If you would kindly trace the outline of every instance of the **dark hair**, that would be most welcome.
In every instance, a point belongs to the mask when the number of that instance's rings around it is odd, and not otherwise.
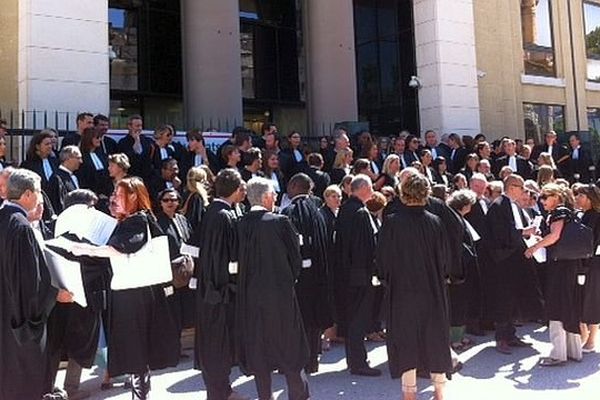
[[[320,167],[322,167],[324,163],[323,156],[319,153],[312,153],[307,156],[307,161],[309,166]]]
[[[142,116],[138,114],[134,114],[129,117],[128,120],[127,124],[129,125],[130,124],[135,120],[143,120]]]
[[[77,115],[76,120],[78,122],[85,120],[85,118],[89,117],[92,118],[94,117],[93,114],[92,114],[88,112],[82,112]]]
[[[446,164],[446,160],[445,157],[441,156],[439,156],[434,160],[433,165],[435,171],[439,173],[439,168],[440,164]]]
[[[292,191],[296,194],[308,194],[314,185],[312,179],[307,175],[303,173],[298,173],[291,177],[288,183],[288,188],[295,188],[298,190]],[[290,192],[290,190],[287,191]]]
[[[233,135],[232,140],[233,144],[238,147],[243,145],[243,144],[251,139],[251,133],[248,129],[241,127],[235,127],[232,134]]]
[[[351,174],[353,175],[357,175],[363,173],[363,170],[364,171],[370,167],[370,161],[366,159],[362,158],[356,160],[353,166]]]
[[[268,165],[268,159],[275,155],[279,160],[279,155],[277,151],[273,150],[264,150],[262,154],[263,160],[264,160],[263,164],[262,169],[266,176],[270,177],[271,175],[274,171]]]
[[[224,162],[228,162],[228,160],[230,156],[233,152],[237,150],[237,147],[233,145],[226,145],[223,149],[221,154]]]
[[[204,144],[205,142],[201,130],[196,128],[191,130],[186,133],[186,137],[188,141],[188,142],[193,140],[196,141],[202,142]]]
[[[102,114],[97,114],[97,115],[93,117],[93,122],[94,126],[95,126],[99,125],[100,121],[108,122],[110,121],[108,117]]]
[[[225,198],[229,197],[236,192],[242,183],[242,179],[240,173],[236,170],[232,168],[225,168],[218,173],[215,179],[214,188],[215,186],[215,193],[217,197]]]
[[[65,198],[64,203],[64,207],[65,209],[73,205],[81,204],[86,205],[89,207],[92,207],[96,205],[98,201],[98,197],[93,191],[86,189],[77,189],[68,193]]]
[[[167,169],[171,164],[177,164],[177,160],[174,158],[170,157],[161,161],[161,170]]]
[[[270,130],[272,128],[276,128],[276,124],[272,123],[265,123],[264,125],[263,123],[262,129],[261,129],[263,133]]]
[[[81,139],[80,146],[82,153],[89,153],[94,150],[93,145],[93,139],[100,137],[100,133],[94,128],[86,128],[82,133]]]
[[[28,149],[26,153],[26,159],[32,159],[37,157],[37,146],[41,144],[45,139],[53,137],[53,134],[46,130],[34,134],[29,144]]]
[[[252,147],[242,154],[242,161],[243,165],[250,165],[254,162],[260,158],[261,158],[262,154],[260,149],[255,147]]]
[[[172,193],[176,195],[178,200],[181,201],[182,198],[180,194],[176,189],[172,188],[166,188],[158,193],[157,197],[158,203],[159,201],[160,203],[166,194],[170,194]]]

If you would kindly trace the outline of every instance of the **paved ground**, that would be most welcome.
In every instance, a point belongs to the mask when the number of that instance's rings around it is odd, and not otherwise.
[[[533,348],[519,349],[509,356],[497,353],[493,348],[492,336],[477,338],[480,344],[459,356],[466,366],[447,386],[447,399],[524,400],[600,400],[600,354],[586,354],[582,363],[570,362],[565,367],[543,368],[537,365],[539,357],[548,353],[547,333],[546,328],[527,326],[520,329],[520,333],[534,344]],[[371,365],[385,369],[383,376],[376,378],[353,377],[345,369],[343,346],[336,346],[322,356],[320,372],[309,378],[312,400],[358,400],[401,399],[399,381],[389,379],[385,346],[369,344]],[[188,359],[175,368],[153,373],[151,399],[206,400],[206,395],[200,373],[192,369],[192,362]],[[106,399],[125,400],[131,398],[129,393],[118,387],[104,393],[99,390],[100,379],[94,370],[85,370],[83,379],[82,388],[93,392],[92,399]],[[237,368],[232,375],[236,390],[256,399],[255,385],[252,379],[240,375]],[[284,380],[281,376],[275,376],[273,382],[275,395],[278,400],[287,399]],[[419,380],[420,400],[431,399],[432,389],[427,380]],[[61,371],[57,382],[62,382],[65,371]]]

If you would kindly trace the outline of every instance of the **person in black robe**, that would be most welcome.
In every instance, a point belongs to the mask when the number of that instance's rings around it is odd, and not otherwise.
[[[78,147],[72,146],[65,146],[61,151],[59,156],[61,163],[55,174],[53,174],[49,181],[48,194],[54,210],[57,214],[65,210],[64,203],[65,199],[68,193],[79,188],[79,181],[75,173],[79,168],[82,162],[82,156]]]
[[[128,120],[128,134],[118,142],[118,152],[126,154],[130,163],[129,175],[141,177],[146,183],[156,173],[153,169],[153,161],[151,155],[151,150],[154,142],[143,134],[143,121],[141,116],[137,115],[132,115]]]
[[[176,366],[179,360],[180,350],[180,343],[175,322],[168,304],[168,297],[173,294],[173,287],[168,283],[121,290],[113,290],[111,297],[111,321],[108,340],[108,368],[110,376],[131,374],[132,398],[137,399],[147,399],[150,391],[150,370],[162,369]],[[122,254],[132,254],[138,252],[152,238],[163,234],[151,212],[150,198],[141,178],[133,177],[121,180],[117,185],[114,198],[115,208],[119,221],[106,246],[98,246],[79,244],[73,246],[71,252],[77,256],[86,255],[98,257],[109,257]]]
[[[369,376],[381,376],[381,370],[369,367],[364,342],[364,338],[370,328],[375,292],[371,282],[375,269],[374,259],[376,226],[365,204],[372,196],[372,181],[365,175],[358,175],[352,179],[351,185],[352,195],[342,206],[338,216],[336,228],[336,260],[334,274],[336,296],[340,295],[343,306],[341,311],[343,315],[338,315],[338,323],[345,334],[345,342],[347,362],[351,374]]]
[[[223,400],[241,398],[237,393],[233,392],[229,380],[230,370],[235,364],[234,328],[235,298],[237,273],[236,216],[232,207],[234,202],[239,199],[242,183],[241,176],[237,170],[229,168],[220,171],[215,180],[215,190],[216,198],[208,207],[199,226],[194,230],[190,244],[200,249],[195,271],[195,277],[197,281],[196,298],[195,363],[195,367],[202,370],[209,400]]]
[[[270,180],[262,178],[252,178],[248,184],[247,195],[251,208],[249,212],[241,218],[238,224],[238,246],[239,276],[236,300],[236,340],[240,367],[246,375],[254,375],[258,393],[260,400],[272,399],[271,372],[276,369],[285,375],[288,387],[288,399],[293,400],[305,400],[309,398],[308,384],[303,369],[308,362],[309,352],[300,310],[295,292],[295,281],[299,277],[302,267],[302,258],[298,235],[291,222],[286,216],[278,215],[272,212],[276,199],[276,193]]]
[[[46,341],[47,319],[57,299],[57,290],[51,286],[49,272],[33,230],[27,218],[28,212],[36,208],[41,201],[41,179],[33,172],[22,170],[13,170],[8,180],[7,200],[0,210],[0,399],[7,400],[39,399],[53,388],[47,386],[45,376],[45,367],[47,362]],[[72,300],[66,291],[59,291],[58,300],[67,302]]]
[[[539,290],[537,288],[530,286],[528,280],[524,279],[525,271],[525,265],[524,252],[526,248],[523,237],[535,233],[536,228],[526,226],[525,218],[522,210],[516,202],[522,195],[524,188],[524,181],[520,176],[513,174],[504,179],[504,193],[491,204],[487,213],[488,229],[486,239],[492,261],[494,288],[493,317],[496,329],[496,350],[501,353],[508,354],[512,352],[510,347],[521,347],[529,345],[516,337],[516,330],[513,323],[515,309],[521,297],[527,292]]]
[[[313,183],[310,177],[302,172],[293,176],[288,183],[287,191],[292,203],[281,212],[289,218],[302,238],[300,244],[302,256],[302,269],[296,283],[296,292],[303,320],[304,327],[310,350],[310,359],[304,371],[310,373],[318,372],[318,356],[321,350],[321,332],[333,325],[329,287],[329,269],[327,255],[327,229],[324,218],[319,211],[320,199],[310,195]]]
[[[449,314],[446,290],[446,272],[449,268],[447,264],[449,260],[448,251],[444,237],[446,233],[439,218],[425,210],[429,188],[428,180],[421,175],[409,175],[401,185],[402,200],[405,206],[389,217],[385,222],[380,233],[377,248],[377,263],[381,271],[383,281],[387,284],[386,308],[387,320],[387,346],[391,377],[402,375],[403,399],[416,400],[416,368],[420,367],[430,372],[434,386],[436,399],[441,399],[443,395],[444,374],[452,369],[452,362],[449,348]],[[414,243],[410,247],[398,246],[398,243]]]

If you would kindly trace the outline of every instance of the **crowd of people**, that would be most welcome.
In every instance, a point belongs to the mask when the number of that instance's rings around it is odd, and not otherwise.
[[[259,400],[272,399],[271,374],[276,370],[285,375],[290,400],[310,398],[307,376],[318,371],[320,353],[343,342],[350,374],[379,377],[381,370],[370,367],[364,340],[386,343],[391,377],[401,379],[404,399],[416,400],[417,376],[431,377],[437,400],[443,399],[445,380],[462,367],[457,354],[471,348],[486,331],[495,331],[496,350],[503,355],[530,344],[517,336],[516,324],[527,322],[547,324],[552,351],[540,359],[540,366],[558,366],[594,351],[600,315],[600,189],[596,186],[594,161],[575,133],[566,147],[558,143],[556,133],[549,131],[541,145],[505,137],[490,144],[482,134],[472,137],[426,131],[422,139],[409,133],[377,137],[365,130],[351,137],[343,127],[311,148],[296,130],[282,137],[274,124],[265,124],[260,135],[237,127],[228,140],[212,152],[199,129],[188,131],[186,146],[175,140],[176,130],[171,124],[157,127],[152,138],[144,134],[141,116],[129,117],[128,134],[117,142],[108,136],[109,118],[82,112],[77,118],[77,130],[60,139],[56,131],[47,129],[35,134],[19,168],[6,160],[6,139],[0,135],[0,399],[81,399],[90,395],[78,387],[82,369],[96,364],[105,370],[101,389],[108,389],[124,375],[135,399],[146,399],[150,393],[150,371],[177,365],[180,360],[182,329],[195,328],[195,367],[201,370],[209,400],[237,400],[247,398],[232,389],[229,375],[234,366],[255,379]],[[107,244],[100,247],[72,236],[75,243],[63,256],[80,263],[88,307],[73,302],[73,293],[52,286],[43,251],[45,240],[53,238],[56,215],[80,203],[116,217],[118,223]],[[153,239],[165,234],[168,239],[173,281],[125,290],[111,290],[111,256],[137,253]],[[574,222],[589,227],[593,234],[593,252],[576,260],[551,256]],[[69,360],[63,390],[55,380],[60,360]]]

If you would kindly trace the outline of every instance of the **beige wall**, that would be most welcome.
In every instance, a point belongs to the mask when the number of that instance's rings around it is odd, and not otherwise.
[[[9,110],[18,108],[18,85],[17,81],[18,69],[18,0],[3,0],[0,15],[0,109],[3,115]]]
[[[570,0],[575,64],[575,77],[573,73],[568,8],[567,2],[559,0],[552,1],[552,19],[556,72],[556,78],[536,78],[524,77],[521,19],[521,0],[474,0],[475,28],[478,70],[486,75],[479,78],[479,94],[482,131],[492,139],[505,135],[524,138],[524,133],[522,103],[526,102],[564,105],[565,111],[566,131],[577,130],[576,99],[579,103],[579,122],[581,131],[587,129],[586,107],[600,107],[600,84],[597,88],[586,82],[586,70],[587,66],[583,22],[582,0]]]

